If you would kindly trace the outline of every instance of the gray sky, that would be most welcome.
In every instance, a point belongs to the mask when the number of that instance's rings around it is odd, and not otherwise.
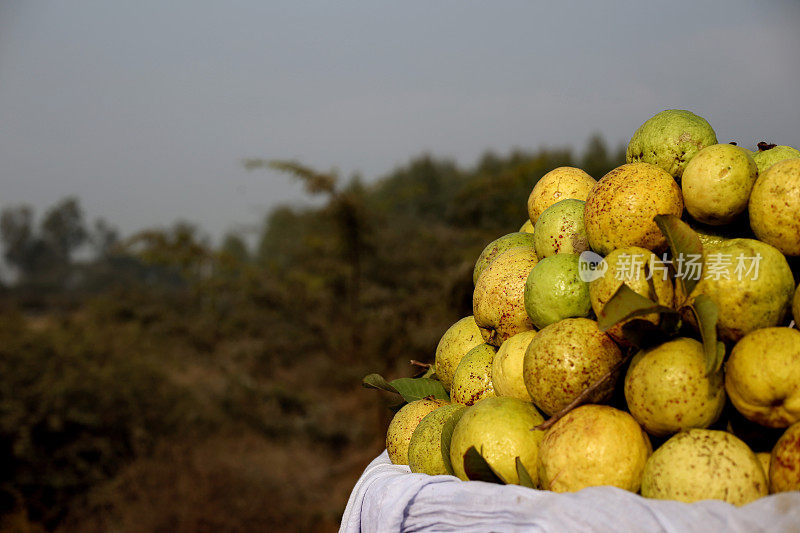
[[[240,161],[244,157],[295,158],[322,169],[337,167],[346,176],[355,171],[372,180],[426,150],[470,166],[487,148],[505,153],[514,147],[582,146],[593,132],[601,132],[613,144],[626,142],[637,126],[663,108],[687,108],[709,119],[722,143],[733,139],[747,147],[762,139],[800,147],[800,31],[800,3],[790,1],[549,2],[456,0],[385,2],[139,0],[132,2],[101,0],[0,0],[0,207],[27,202],[40,211],[66,195],[78,195],[90,219],[101,215],[126,233],[183,219],[197,222],[214,237],[239,226],[258,223],[272,205],[306,201],[299,187],[281,174],[243,171]]]

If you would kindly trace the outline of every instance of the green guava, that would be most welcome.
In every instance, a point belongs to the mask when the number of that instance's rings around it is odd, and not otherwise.
[[[483,336],[472,315],[461,319],[450,327],[441,338],[437,346],[435,356],[435,371],[438,378],[449,393],[451,388],[455,371],[462,358],[473,348],[483,343]]]
[[[625,378],[624,393],[630,413],[644,428],[647,432],[655,436],[663,436],[690,428],[706,428],[718,419],[725,404],[725,392],[721,377],[715,374],[707,375],[703,346],[699,341],[689,338],[677,338],[653,348],[641,351],[632,359]]]
[[[734,435],[723,431],[703,429],[692,429],[676,434],[655,451],[646,464],[642,478],[641,495],[648,498],[676,500],[689,503],[711,499],[722,500],[735,505],[743,505],[769,494],[767,480],[759,460],[746,444]]]
[[[507,250],[517,246],[534,246],[534,237],[532,233],[522,232],[515,232],[503,236],[489,243],[484,249],[476,262],[473,272],[473,283],[477,283],[477,279],[483,271],[498,255]]]
[[[759,151],[754,154],[753,158],[757,166],[759,175],[762,174],[774,164],[785,159],[800,158],[800,151],[792,147],[784,145],[779,145],[764,149],[759,148]]]
[[[453,402],[465,405],[471,405],[485,398],[495,396],[491,373],[493,359],[497,350],[494,346],[485,343],[475,347],[464,356],[455,371],[451,391],[451,398]]]
[[[525,353],[530,342],[536,334],[536,330],[529,330],[517,334],[505,341],[495,355],[492,365],[492,382],[497,396],[510,396],[526,401],[531,400],[526,388],[523,377],[523,365]]]
[[[542,213],[550,206],[565,199],[576,199],[584,201],[596,182],[594,178],[581,169],[573,167],[559,167],[547,173],[539,179],[530,194],[527,203],[529,219],[534,225]]]
[[[507,483],[519,484],[515,458],[519,457],[521,462],[535,483],[539,448],[544,432],[533,429],[544,421],[541,415],[531,403],[509,397],[495,397],[485,399],[466,410],[455,426],[451,440],[450,451],[451,462],[456,476],[463,480],[468,480],[464,466],[464,457],[468,449],[473,446]]]
[[[579,255],[575,254],[561,253],[540,260],[530,273],[525,283],[524,302],[526,311],[534,326],[540,329],[565,318],[588,316],[591,310],[591,305],[589,295],[589,283],[581,279],[579,271]]]
[[[386,439],[386,446],[389,458],[393,464],[407,465],[409,444],[415,429],[425,416],[437,409],[450,403],[442,400],[428,399],[421,399],[409,403],[402,407],[393,417],[388,427]]]
[[[749,202],[750,224],[757,238],[777,248],[785,255],[800,256],[800,157],[776,162],[760,176],[753,187]]]
[[[538,261],[534,247],[518,246],[499,254],[484,270],[478,278],[473,295],[473,316],[486,342],[498,347],[507,339],[520,332],[534,328],[525,310],[524,303],[524,287],[528,275]]]
[[[633,135],[626,150],[626,163],[643,162],[657,165],[679,181],[689,160],[704,147],[717,144],[716,133],[705,119],[686,110],[665,110],[655,115],[640,126]]]
[[[534,240],[537,256],[541,259],[560,253],[579,254],[589,249],[584,220],[584,201],[575,199],[565,199],[550,206],[540,215],[535,225]]]
[[[424,473],[430,475],[444,475],[449,473],[442,452],[442,433],[444,425],[452,418],[458,420],[466,408],[464,405],[450,404],[441,407],[431,412],[422,419],[412,435],[408,450],[408,465],[413,473]]]
[[[751,191],[758,175],[756,163],[746,150],[730,144],[716,144],[702,149],[687,164],[683,174],[681,185],[686,209],[695,220],[709,225],[722,225],[730,223],[740,214],[746,210]]]
[[[531,341],[526,352],[523,364],[523,375],[527,390],[535,405],[548,415],[552,415],[570,403],[590,385],[613,370],[622,358],[621,350],[610,337],[601,331],[595,321],[585,318],[568,318],[552,324],[539,331]],[[609,381],[607,386],[599,387],[587,400],[593,403],[601,403],[610,399],[614,389],[613,381]]]

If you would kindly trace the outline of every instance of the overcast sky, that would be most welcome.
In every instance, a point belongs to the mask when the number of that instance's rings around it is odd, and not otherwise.
[[[66,195],[78,195],[90,219],[103,216],[126,233],[183,219],[198,223],[213,236],[259,222],[272,205],[306,201],[299,187],[283,175],[243,170],[242,157],[293,158],[322,169],[337,167],[346,176],[356,171],[373,180],[426,150],[470,166],[488,148],[504,154],[515,147],[582,146],[593,132],[601,132],[613,145],[626,142],[637,126],[663,108],[687,108],[709,119],[721,142],[735,140],[747,147],[762,139],[800,147],[800,1],[561,2],[438,0],[390,2],[317,1],[85,0],[0,0],[0,207],[27,202],[40,211]]]

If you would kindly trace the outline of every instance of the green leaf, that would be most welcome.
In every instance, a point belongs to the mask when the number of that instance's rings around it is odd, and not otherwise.
[[[474,446],[471,446],[464,455],[464,468],[466,476],[470,480],[482,481],[499,484],[507,484],[505,480],[495,471],[477,450]]]
[[[366,388],[372,388],[385,391],[394,393],[399,394],[398,390],[390,384],[381,376],[378,374],[374,373],[366,376],[362,379],[362,386]]]
[[[520,485],[530,488],[536,488],[535,484],[527,470],[521,461],[520,457],[516,457],[515,461],[516,463],[516,469],[519,479]]]
[[[458,410],[448,417],[443,426],[441,438],[441,449],[443,461],[447,472],[451,475],[455,475],[450,456],[450,448],[453,432],[456,425],[465,411],[466,407]]]
[[[717,372],[721,369],[722,362],[724,358],[724,344],[721,351],[718,344],[717,335],[718,308],[714,301],[705,294],[699,294],[692,302],[689,307],[694,316],[701,334],[706,362],[706,371],[707,375]]]
[[[655,215],[654,220],[666,238],[672,254],[674,262],[681,258],[687,259],[691,257],[697,257],[701,265],[701,272],[697,279],[685,276],[678,276],[677,279],[682,286],[687,297],[689,296],[701,278],[703,267],[702,268],[703,259],[702,255],[703,247],[701,242],[695,231],[678,217],[674,215]]]
[[[441,382],[437,380],[428,378],[398,378],[387,384],[397,391],[407,402],[411,402],[432,396],[437,399],[449,401],[449,395]]]
[[[676,313],[673,309],[659,304],[637,293],[623,283],[613,296],[606,304],[598,316],[598,324],[601,331],[605,331],[617,324],[632,318],[647,315],[653,313]]]

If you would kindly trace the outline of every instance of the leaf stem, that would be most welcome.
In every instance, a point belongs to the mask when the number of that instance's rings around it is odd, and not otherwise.
[[[615,377],[617,373],[632,356],[635,350],[628,349],[627,354],[618,362],[605,374],[586,388],[575,398],[563,408],[554,414],[544,422],[533,429],[538,430],[547,430],[570,411],[582,404],[598,389],[604,385],[611,379]]]

